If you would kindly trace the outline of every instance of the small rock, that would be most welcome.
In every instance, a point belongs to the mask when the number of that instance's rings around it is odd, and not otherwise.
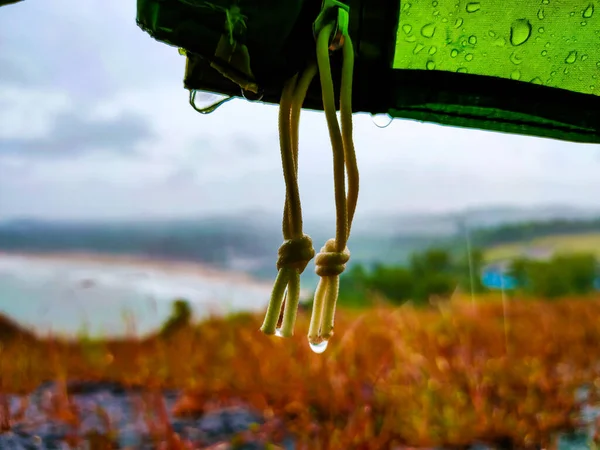
[[[27,435],[19,433],[19,434],[12,432],[8,432],[0,434],[0,449],[7,450],[32,450],[45,449],[42,440],[37,436]]]
[[[262,423],[263,421],[261,417],[251,411],[241,408],[229,408],[208,413],[201,418],[198,423],[199,428],[209,436],[220,440],[225,438],[250,429],[251,425],[255,423]]]

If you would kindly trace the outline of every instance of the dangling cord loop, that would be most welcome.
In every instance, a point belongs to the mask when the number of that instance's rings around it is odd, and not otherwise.
[[[345,33],[343,37],[343,60],[340,98],[341,132],[337,118],[334,95],[334,90],[329,57],[329,40],[335,26],[330,24],[324,27],[319,34],[317,41],[317,58],[322,90],[323,104],[332,144],[336,211],[336,237],[327,241],[316,257],[316,272],[321,278],[316,289],[308,336],[311,346],[321,352],[333,334],[335,310],[339,291],[339,276],[344,270],[350,256],[347,244],[358,198],[359,184],[358,170],[352,135],[352,108],[351,104],[354,51],[349,34]],[[347,172],[348,194],[346,197],[346,179],[345,168]]]
[[[279,250],[279,257],[277,263],[278,272],[265,318],[261,330],[266,334],[276,334],[286,337],[292,336],[300,297],[300,275],[314,256],[315,252],[310,237],[302,232],[302,212],[297,179],[298,161],[298,141],[300,112],[310,84],[317,72],[316,65],[310,64],[299,80],[297,75],[287,81],[284,87],[280,103],[279,123],[280,141],[283,170],[286,187],[286,196],[282,226],[284,241]],[[277,327],[281,316],[281,328]]]

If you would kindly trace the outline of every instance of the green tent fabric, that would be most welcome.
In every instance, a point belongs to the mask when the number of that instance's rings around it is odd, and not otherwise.
[[[600,95],[599,79],[600,71],[600,18],[595,17],[595,6],[593,2],[545,0],[532,2],[524,1],[451,2],[434,0],[433,2],[403,2],[398,26],[393,68],[438,70],[491,76],[560,88],[579,93]]]
[[[485,128],[536,134],[554,137],[597,142],[600,117],[600,15],[593,1],[556,0],[452,1],[403,1],[400,8],[392,68],[404,71],[419,70],[434,71],[435,75],[425,77],[437,91],[435,96],[419,95],[420,102],[402,93],[393,114],[427,120],[431,115],[441,122],[465,126],[481,126]]]
[[[349,0],[344,2],[350,7],[350,33],[355,43],[356,56],[353,104],[356,112],[387,113],[393,116],[450,125],[582,142],[600,143],[600,2],[586,0],[483,0],[478,2],[461,0]],[[183,81],[188,90],[204,90],[237,96],[241,95],[239,86],[214,69],[215,51],[223,34],[227,32],[227,12],[235,8],[244,16],[244,27],[234,31],[235,39],[247,46],[251,70],[264,102],[278,103],[284,80],[302,68],[314,54],[313,23],[320,11],[319,2],[296,0],[250,0],[205,2],[201,0],[138,0],[138,24],[155,38],[186,50],[188,61]],[[322,110],[319,84],[313,82],[305,104],[307,108]],[[333,74],[338,89],[340,58],[333,56]]]

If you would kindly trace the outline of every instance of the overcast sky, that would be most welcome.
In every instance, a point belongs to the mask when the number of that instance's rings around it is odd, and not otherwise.
[[[208,117],[192,111],[182,82],[185,60],[175,49],[154,40],[135,25],[135,0],[28,0],[0,8],[0,219],[22,216],[53,218],[123,218],[187,216],[241,210],[281,211],[284,189],[277,135],[277,107],[232,100]],[[355,115],[355,137],[362,180],[359,215],[375,212],[445,211],[489,204],[532,205],[558,203],[597,207],[600,202],[600,146],[575,144],[396,120],[386,129],[377,128],[369,115]],[[303,206],[308,215],[334,214],[331,155],[324,115],[305,111],[302,115],[300,177]]]

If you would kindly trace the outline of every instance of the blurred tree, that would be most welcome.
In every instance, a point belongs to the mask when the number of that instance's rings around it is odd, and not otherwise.
[[[172,308],[172,312],[169,318],[165,322],[162,327],[160,333],[162,336],[167,337],[172,335],[179,330],[188,326],[191,324],[192,314],[192,310],[188,301],[184,299],[176,299],[173,303]]]
[[[410,270],[399,266],[389,266],[377,265],[368,278],[367,283],[368,288],[378,292],[394,303],[402,303],[410,299],[414,291],[414,277]]]
[[[593,292],[595,288],[595,281],[598,276],[598,267],[594,255],[581,253],[582,254],[558,255],[547,261],[539,261],[522,258],[516,259],[510,264],[509,274],[515,278],[520,291],[535,296],[547,298],[555,298],[571,294],[578,295],[584,295]]]

